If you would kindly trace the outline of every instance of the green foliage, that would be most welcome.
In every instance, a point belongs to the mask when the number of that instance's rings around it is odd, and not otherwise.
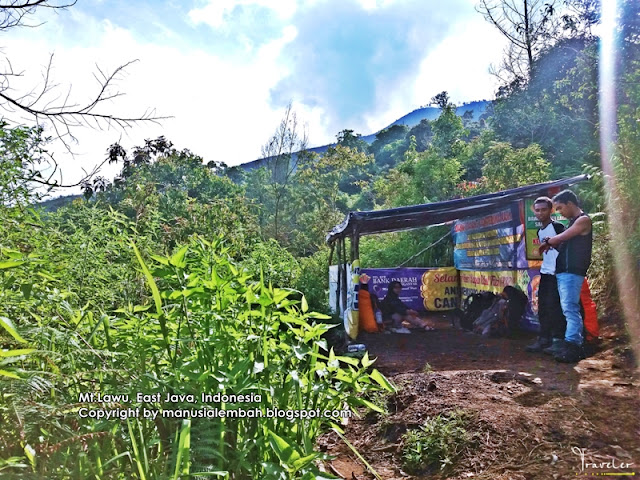
[[[5,121],[0,121],[0,209],[5,208],[10,205],[27,205],[33,200],[39,198],[42,193],[35,190],[39,183],[43,183],[45,179],[40,171],[46,164],[46,152],[43,148],[47,141],[42,136],[42,128],[19,127],[9,128]]]
[[[289,212],[289,244],[295,253],[302,256],[312,254],[324,246],[326,233],[336,224],[342,220],[346,212],[350,210],[357,195],[351,195],[344,190],[359,191],[367,186],[367,168],[372,164],[373,158],[366,154],[341,145],[334,148],[330,148],[324,155],[307,159],[300,163],[291,185]]]
[[[258,278],[262,275],[265,284],[283,288],[289,286],[295,285],[300,275],[300,268],[299,263],[286,249],[282,248],[275,239],[268,239],[268,240],[254,244],[242,263],[243,265],[252,276]]]
[[[316,478],[314,460],[323,456],[314,450],[316,436],[337,420],[324,417],[297,419],[234,416],[233,411],[302,410],[344,410],[346,404],[353,408],[370,405],[360,395],[372,390],[390,388],[388,382],[375,370],[368,372],[372,363],[367,356],[360,360],[334,356],[321,337],[332,327],[320,321],[323,317],[309,311],[306,302],[291,299],[291,290],[276,289],[252,278],[232,262],[225,247],[196,238],[169,257],[155,256],[151,265],[134,245],[133,249],[153,301],[126,305],[110,313],[99,314],[90,310],[60,312],[61,318],[32,320],[23,328],[25,339],[38,349],[19,362],[28,379],[2,382],[0,454],[4,459],[28,456],[34,476],[46,477],[118,479],[179,477],[198,472],[216,472],[237,479]],[[121,421],[79,417],[79,408],[112,410],[113,405],[91,403],[80,394],[124,394],[123,406],[165,412],[155,420],[141,417]],[[203,408],[225,410],[227,417],[176,419],[169,412]],[[201,394],[254,394],[254,403],[200,401]],[[175,398],[168,403],[153,397],[137,400],[136,393],[194,395],[196,401]],[[15,462],[3,465],[8,474],[18,471]],[[26,394],[33,401],[23,402]]]
[[[598,111],[597,46],[593,41],[578,38],[561,41],[542,52],[536,62],[536,67],[526,88],[517,89],[509,95],[499,98],[495,103],[491,124],[499,141],[507,142],[518,148],[523,148],[535,143],[541,146],[552,166],[554,178],[579,174],[583,162],[596,163],[598,149],[596,132]]]
[[[394,161],[398,161],[402,153],[403,144],[405,146],[406,135],[409,129],[404,125],[393,125],[382,130],[376,134],[376,140],[370,145],[369,152],[375,156],[376,164],[382,166],[394,166]]]
[[[411,128],[407,134],[407,138],[415,137],[416,146],[416,151],[421,152],[425,151],[431,143],[433,136],[433,131],[431,122],[426,119],[422,119],[420,123],[415,126]]]
[[[550,164],[545,159],[541,148],[537,144],[532,144],[522,149],[515,149],[507,143],[499,142],[492,145],[484,155],[485,164],[482,169],[485,187],[489,192],[503,190],[529,184],[541,183],[550,179]]]
[[[377,197],[384,206],[391,207],[434,202],[451,198],[455,190],[455,186],[461,181],[464,171],[461,162],[456,158],[446,158],[433,149],[422,152],[417,152],[413,138],[409,148],[404,155],[404,161],[396,168],[391,170],[386,177],[378,179],[375,183],[375,190]],[[461,150],[454,147],[451,151]]]
[[[296,285],[296,289],[304,293],[311,309],[318,311],[325,312],[329,311],[328,299],[329,287],[328,273],[329,257],[329,248],[325,246],[312,255],[307,257],[303,257],[298,260],[301,268],[301,272]]]
[[[451,266],[453,261],[453,245],[450,236],[450,226],[440,226],[404,232],[389,233],[361,238],[361,263],[370,268],[386,268],[404,265],[410,267],[433,266]]]
[[[410,430],[403,436],[403,465],[407,472],[413,474],[418,474],[434,468],[445,470],[451,467],[453,463],[473,442],[473,435],[468,431],[472,418],[468,412],[457,410],[447,414],[443,414],[428,418],[418,430]]]
[[[448,158],[455,156],[459,153],[456,145],[469,133],[465,129],[461,118],[457,115],[455,106],[451,104],[447,104],[442,110],[438,118],[432,124],[433,137],[432,146],[435,152],[439,155]]]
[[[640,210],[640,202],[637,192],[637,188],[640,183],[640,124],[638,120],[640,116],[640,57],[636,60],[629,61],[629,70],[625,72],[623,76],[625,88],[620,94],[618,113],[618,138],[616,152],[613,162],[613,170],[615,175],[617,211],[614,213],[620,217],[620,225],[624,227],[624,236],[629,244],[630,250],[636,259],[640,259],[640,222],[638,214]]]
[[[357,133],[354,133],[354,130],[346,129],[339,132],[336,137],[338,145],[349,148],[356,151],[361,152],[367,152],[368,148],[367,142],[361,139],[361,134]]]
[[[224,176],[220,176],[216,169],[203,164],[202,158],[186,150],[164,149],[154,158],[153,151],[143,156],[138,148],[137,162],[125,160],[121,174],[98,198],[103,199],[134,222],[137,230],[157,236],[157,240],[171,250],[175,245],[186,242],[190,235],[197,233],[208,237],[223,236],[237,249],[237,255],[242,254],[245,248],[257,240],[257,220],[244,196],[243,189]]]

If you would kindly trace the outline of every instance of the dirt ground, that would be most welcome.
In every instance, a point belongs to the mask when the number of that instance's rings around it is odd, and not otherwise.
[[[638,478],[640,474],[640,378],[632,349],[627,345],[619,327],[603,322],[599,350],[577,364],[560,364],[548,355],[524,353],[524,346],[532,341],[534,334],[524,334],[512,339],[485,338],[453,328],[448,317],[440,315],[428,318],[438,330],[433,332],[415,331],[411,334],[361,334],[357,341],[367,345],[370,356],[377,357],[376,367],[398,386],[398,392],[383,399],[389,412],[385,415],[370,412],[359,419],[351,419],[345,430],[348,439],[381,479],[432,479],[541,480],[583,477]],[[438,464],[426,466],[411,476],[403,465],[404,434],[410,429],[417,429],[429,418],[460,409],[470,414],[467,432],[473,439],[446,469],[441,470]],[[333,432],[320,437],[319,446],[335,459],[324,464],[328,472],[350,480],[360,480],[376,478],[339,436]]]

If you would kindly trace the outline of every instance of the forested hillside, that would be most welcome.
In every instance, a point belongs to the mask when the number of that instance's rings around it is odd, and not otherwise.
[[[614,275],[610,215],[619,217],[615,224],[628,259],[640,266],[640,44],[640,7],[635,0],[622,1],[615,94],[617,131],[611,177],[605,179],[600,151],[599,38],[591,32],[598,19],[593,2],[575,1],[571,16],[536,49],[523,72],[513,68],[482,118],[458,114],[447,93],[433,92],[439,115],[410,127],[396,124],[379,132],[370,144],[347,126],[336,134],[336,144],[320,154],[305,150],[306,144],[290,110],[265,144],[266,166],[248,171],[205,160],[186,146],[174,147],[168,138],[140,139],[140,147],[127,151],[115,143],[104,155],[121,168],[116,179],[94,178],[84,184],[85,195],[51,213],[34,206],[41,199],[44,180],[39,171],[49,144],[40,127],[0,125],[0,474],[13,478],[179,479],[213,477],[240,479],[334,478],[318,471],[315,438],[330,427],[342,433],[340,420],[319,417],[299,423],[280,418],[202,418],[136,417],[125,413],[130,404],[158,412],[157,394],[170,397],[164,408],[193,408],[203,394],[243,394],[252,399],[210,402],[219,410],[278,408],[282,411],[322,408],[338,411],[360,408],[381,410],[372,398],[394,388],[367,359],[336,357],[330,346],[336,320],[328,316],[328,251],[325,234],[350,211],[379,209],[466,197],[584,173],[594,175],[578,192],[588,213],[605,212],[595,224],[596,248],[589,278],[601,312],[622,317]],[[411,259],[409,266],[450,265],[452,246],[447,241],[423,250],[447,233],[449,226],[368,237],[361,242],[362,263],[370,267],[393,267]],[[98,415],[90,395],[129,395],[105,398],[120,421]],[[639,273],[628,271],[630,286]],[[604,187],[615,177],[615,191]]]

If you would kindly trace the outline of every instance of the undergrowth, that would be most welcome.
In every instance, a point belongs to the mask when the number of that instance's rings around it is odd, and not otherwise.
[[[470,430],[472,418],[471,414],[462,410],[456,410],[445,414],[441,414],[434,417],[430,417],[417,429],[408,430],[403,437],[402,459],[404,469],[410,474],[418,474],[428,471],[439,470],[444,471],[451,467],[454,461],[459,458],[464,451],[473,444],[474,436]]]
[[[297,479],[332,478],[317,471],[316,462],[325,458],[314,446],[317,436],[330,428],[341,430],[342,419],[356,413],[360,406],[383,411],[362,394],[379,390],[393,391],[393,386],[374,368],[367,354],[361,359],[337,356],[323,337],[334,325],[326,323],[327,317],[310,311],[304,296],[295,290],[275,288],[249,275],[233,262],[222,243],[196,238],[169,256],[151,256],[152,263],[131,243],[120,246],[137,259],[147,300],[127,303],[112,311],[64,306],[65,293],[38,284],[29,290],[32,296],[44,295],[44,305],[57,304],[54,316],[37,315],[40,303],[30,303],[33,315],[22,318],[19,327],[5,322],[0,335],[9,357],[0,380],[0,474],[9,478],[110,479],[178,479],[210,477],[241,479]],[[13,251],[14,257],[2,263],[5,293],[16,302],[24,302],[21,285],[10,289],[27,259]],[[202,394],[246,395],[246,398],[201,400]],[[106,394],[120,396],[104,399]]]

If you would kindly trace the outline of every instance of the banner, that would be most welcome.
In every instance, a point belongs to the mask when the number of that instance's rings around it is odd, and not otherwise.
[[[388,292],[388,286],[391,281],[398,281],[402,284],[403,288],[400,296],[400,300],[411,309],[418,311],[426,311],[421,293],[422,279],[423,274],[430,269],[424,268],[404,268],[382,269],[374,269],[362,268],[360,271],[360,283],[369,285],[369,292],[376,295],[380,301],[384,299]]]
[[[537,332],[540,328],[538,316],[538,291],[540,280],[540,274],[539,269],[529,268],[531,269],[519,270],[517,272],[517,285],[526,293],[529,300],[524,314],[521,320],[521,327],[526,330]]]
[[[512,270],[507,270],[503,271],[459,271],[460,278],[461,294],[462,300],[474,293],[489,291],[498,294],[508,285],[514,285],[516,282],[516,271]]]
[[[537,235],[537,231],[542,225],[535,216],[534,207],[535,198],[529,198],[524,201],[525,230],[526,244],[526,258],[530,260],[541,260],[542,256],[538,254],[539,240]],[[554,211],[551,216],[552,220],[558,221],[568,227],[569,221]]]
[[[429,311],[441,311],[452,310],[459,307],[460,290],[458,270],[454,267],[448,268],[439,268],[426,271],[422,276],[422,284],[420,288],[424,308]]]
[[[454,265],[460,270],[478,269],[483,270],[497,270],[523,268],[527,267],[524,237],[524,228],[520,221],[519,210],[517,206],[510,206],[503,210],[487,215],[472,217],[466,220],[455,221],[453,228],[454,247]]]

